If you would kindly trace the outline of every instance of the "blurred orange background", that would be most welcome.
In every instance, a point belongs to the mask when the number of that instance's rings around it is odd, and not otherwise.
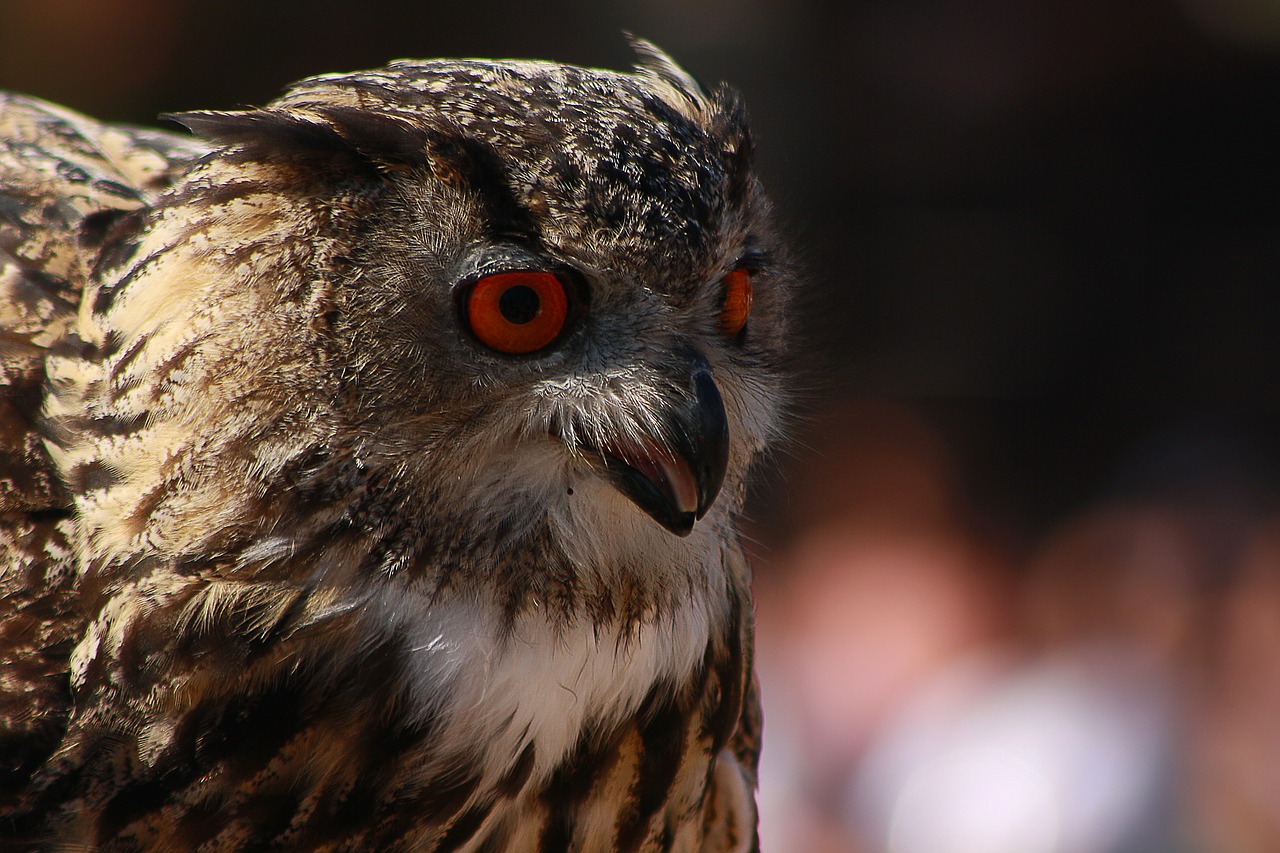
[[[623,29],[656,41],[705,81],[728,80],[744,92],[755,126],[759,167],[806,267],[795,362],[793,440],[765,469],[746,523],[757,572],[759,654],[767,717],[761,800],[765,850],[918,853],[1263,853],[1280,850],[1280,333],[1280,3],[1275,0],[674,0],[495,2],[90,0],[0,0],[0,84],[112,120],[152,124],[158,112],[264,103],[292,79],[374,65],[399,56],[530,56],[621,68],[631,63]]]

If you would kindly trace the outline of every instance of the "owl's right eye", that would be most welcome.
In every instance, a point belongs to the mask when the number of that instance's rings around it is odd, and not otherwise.
[[[470,332],[485,346],[502,353],[516,355],[533,353],[550,345],[559,337],[565,326],[569,312],[569,302],[564,284],[556,274],[540,271],[511,271],[483,276],[472,285],[464,300],[464,317]]]
[[[740,267],[727,274],[724,278],[725,291],[720,320],[721,331],[728,339],[738,339],[744,329],[750,316],[752,304],[752,293],[751,274],[747,268]]]

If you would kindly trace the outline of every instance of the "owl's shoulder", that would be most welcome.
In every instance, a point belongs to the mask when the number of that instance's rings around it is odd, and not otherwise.
[[[84,288],[123,237],[140,226],[140,215],[208,147],[160,132],[131,129],[100,123],[61,107],[21,95],[0,93],[0,512],[46,510],[68,504],[45,453],[35,423],[44,396],[45,358],[52,351],[74,346],[74,326]]]
[[[37,99],[0,92],[0,598],[6,603],[0,614],[0,782],[0,817],[22,810],[23,783],[56,746],[64,729],[70,700],[66,661],[84,626],[76,605],[70,496],[47,451],[41,415],[47,392],[46,360],[52,353],[77,354],[76,323],[83,291],[113,247],[141,222],[141,215],[205,147],[159,132],[113,127]]]

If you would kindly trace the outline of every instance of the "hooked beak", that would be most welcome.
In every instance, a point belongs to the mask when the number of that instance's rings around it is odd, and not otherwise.
[[[702,356],[695,354],[688,381],[689,395],[666,414],[666,443],[646,435],[640,442],[617,436],[598,449],[603,463],[603,474],[618,490],[670,532],[683,537],[690,533],[696,520],[701,519],[716,500],[726,473],[729,449],[729,430],[723,402],[708,365]]]

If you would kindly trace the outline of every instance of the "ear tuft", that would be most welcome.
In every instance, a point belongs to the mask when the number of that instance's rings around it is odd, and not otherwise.
[[[696,79],[681,67],[663,50],[648,40],[626,33],[627,38],[638,57],[638,61],[634,66],[637,71],[660,79],[680,91],[692,100],[702,100],[706,98],[706,91]]]
[[[244,158],[318,170],[323,169],[367,170],[370,164],[329,124],[280,110],[265,109],[242,111],[204,111],[163,114],[162,118],[180,123],[199,136],[233,147]]]
[[[669,105],[692,118],[703,112],[707,105],[707,92],[695,78],[682,68],[667,54],[650,41],[625,33],[638,57],[638,61],[634,66],[637,73],[650,79],[655,88]]]
[[[416,168],[428,168],[440,179],[450,183],[464,182],[472,168],[469,157],[454,133],[428,129],[396,116],[348,105],[309,105],[299,112],[272,109],[222,112],[208,111],[167,114],[161,117],[181,123],[200,136],[234,147],[241,157],[311,169],[330,174],[334,171],[384,174]]]
[[[739,202],[749,185],[754,157],[754,144],[751,134],[744,101],[737,91],[722,83],[712,92],[711,99],[716,109],[712,130],[713,134],[720,140],[728,162],[730,180],[729,197]]]
[[[353,106],[320,106],[309,110],[325,120],[345,143],[380,169],[391,170],[428,166],[431,158],[432,138],[428,131],[401,118]]]

